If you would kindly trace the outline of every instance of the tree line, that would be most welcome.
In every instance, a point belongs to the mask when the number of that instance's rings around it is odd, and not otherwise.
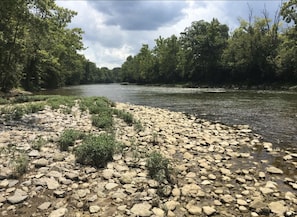
[[[118,69],[110,70],[104,67],[100,69],[93,63],[86,59],[83,55],[78,52],[84,49],[82,41],[83,30],[79,28],[69,28],[68,25],[77,13],[71,10],[56,5],[54,0],[2,0],[0,3],[0,91],[7,92],[13,88],[18,87],[22,87],[27,90],[39,90],[42,88],[55,88],[67,85],[101,82],[110,82],[115,80]]]
[[[264,9],[261,17],[254,17],[251,8],[248,21],[241,19],[239,27],[230,34],[228,26],[220,23],[215,17],[211,22],[202,20],[193,22],[191,26],[186,28],[178,37],[174,35],[167,38],[160,37],[155,40],[155,47],[151,50],[147,44],[143,44],[138,54],[127,57],[121,68],[121,79],[126,82],[147,83],[185,83],[216,85],[231,84],[257,85],[262,84],[288,83],[297,84],[297,79],[297,0],[292,0],[284,2],[279,12],[276,12],[273,19],[269,18],[268,12]],[[282,19],[289,24],[287,28],[282,28]]]
[[[280,10],[273,19],[268,18],[268,14],[264,9],[262,17],[254,17],[251,9],[248,21],[241,20],[239,27],[230,34],[228,25],[221,24],[215,17],[211,22],[202,20],[193,22],[191,26],[186,28],[179,36],[173,35],[167,38],[160,37],[155,40],[155,47],[151,49],[145,43],[136,56],[129,56],[121,66],[111,70],[105,67],[99,68],[92,62],[86,59],[80,52],[84,49],[82,41],[83,30],[79,28],[68,28],[76,12],[56,5],[55,0],[5,0],[0,2],[0,91],[7,92],[16,87],[21,87],[27,90],[35,91],[44,88],[55,88],[67,85],[114,82],[157,83],[186,83],[219,85],[224,84],[249,84],[247,85],[270,83],[297,83],[297,0],[291,0],[284,2]],[[286,29],[281,28],[281,19],[290,24]]]

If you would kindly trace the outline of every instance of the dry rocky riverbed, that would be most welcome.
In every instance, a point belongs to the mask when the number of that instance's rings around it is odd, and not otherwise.
[[[121,119],[116,119],[116,138],[126,146],[122,152],[114,155],[114,160],[102,169],[79,165],[71,151],[61,152],[57,146],[58,137],[65,129],[72,128],[87,132],[100,133],[97,129],[92,127],[89,113],[81,113],[77,108],[73,107],[70,115],[59,111],[53,111],[48,108],[43,111],[34,114],[26,115],[19,121],[11,122],[5,125],[0,124],[0,146],[1,150],[0,169],[0,216],[45,216],[56,217],[67,216],[71,217],[96,216],[105,217],[118,216],[174,216],[178,217],[191,216],[297,216],[297,163],[297,154],[290,152],[281,152],[273,149],[272,143],[262,142],[260,137],[252,132],[248,126],[227,126],[198,119],[179,113],[160,109],[118,103],[116,107],[132,113],[143,125],[143,131],[136,132],[132,126],[128,126]],[[145,165],[147,153],[157,150],[170,159],[174,170],[174,182],[160,187],[157,182],[149,178]],[[17,156],[15,149],[29,154],[29,169],[20,179],[11,179],[13,161]],[[260,159],[256,156],[258,152],[263,152],[267,155],[275,156],[284,161],[285,168],[277,168],[277,164],[266,159]],[[34,142],[39,136],[48,142],[38,151],[33,148]],[[159,197],[160,190],[163,195]]]

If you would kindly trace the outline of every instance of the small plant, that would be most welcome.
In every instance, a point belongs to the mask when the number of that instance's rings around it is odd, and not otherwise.
[[[29,162],[28,156],[22,153],[15,159],[14,164],[14,174],[16,177],[20,177],[22,175],[27,171]]]
[[[85,135],[84,133],[77,130],[71,129],[66,129],[62,134],[60,137],[58,144],[59,144],[59,149],[62,151],[67,151],[69,147],[70,146],[74,145],[75,140],[82,139],[86,136]]]
[[[132,114],[124,111],[122,110],[114,109],[113,112],[115,114],[129,125],[132,125],[134,123],[134,119]]]
[[[42,146],[44,146],[45,145],[47,141],[40,137],[38,139],[33,142],[32,147],[34,149],[40,151]]]
[[[105,111],[107,112],[103,112],[97,115],[92,115],[91,121],[92,119],[92,125],[98,128],[107,129],[111,128],[113,124],[113,119],[111,114],[109,113],[111,112]]]
[[[142,132],[144,128],[143,127],[140,121],[135,121],[134,123],[134,127],[135,131],[140,132],[141,130]]]
[[[153,152],[149,154],[146,164],[149,174],[150,177],[154,179],[160,183],[164,183],[164,181],[169,181],[170,183],[170,175],[172,171],[169,160],[161,155],[159,152],[155,151],[153,151]]]
[[[112,160],[113,155],[116,149],[116,142],[113,136],[112,136],[105,133],[103,134],[98,135],[100,136],[90,136],[88,137],[84,140],[82,145],[78,146],[76,150],[75,151],[76,160],[77,162],[85,165],[89,165],[97,167],[104,167],[108,162]]]

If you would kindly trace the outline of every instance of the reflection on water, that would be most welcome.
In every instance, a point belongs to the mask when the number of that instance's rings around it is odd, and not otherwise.
[[[180,111],[197,115],[199,117],[228,124],[249,124],[255,132],[261,134],[265,140],[270,141],[282,148],[297,148],[297,92],[275,91],[252,91],[230,90],[211,88],[185,88],[163,87],[156,87],[132,85],[105,84],[95,85],[84,85],[68,87],[46,93],[51,94],[71,95],[90,96],[104,96],[114,101],[165,108],[175,111]]]

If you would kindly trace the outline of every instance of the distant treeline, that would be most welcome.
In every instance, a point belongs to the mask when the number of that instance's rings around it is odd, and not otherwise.
[[[178,37],[174,35],[168,38],[158,37],[155,48],[151,49],[144,44],[137,55],[128,57],[121,67],[110,70],[106,67],[98,68],[96,64],[86,59],[79,51],[84,49],[82,41],[83,30],[79,28],[69,28],[69,24],[77,12],[57,6],[54,0],[10,0],[8,1],[0,1],[0,91],[7,92],[16,87],[21,87],[27,90],[38,90],[42,88],[55,88],[67,85],[110,82],[165,83],[226,84],[238,84],[297,83],[297,0],[290,0],[283,3],[280,13],[276,13],[273,20],[268,17],[268,13],[264,9],[262,18],[255,18],[250,10],[249,21],[241,20],[240,26],[230,34],[228,26],[214,19],[210,22],[202,21],[196,21],[182,33]],[[281,24],[281,19],[290,24],[288,28],[282,29]]]
[[[85,83],[104,82],[112,82],[116,80],[115,75],[118,71],[118,69],[97,68],[95,64],[89,61],[82,55],[77,52],[83,49],[82,37],[83,31],[79,28],[69,28],[68,25],[76,14],[76,12],[57,6],[54,0],[2,0],[0,3],[0,91],[7,92],[15,87],[22,87],[27,90],[38,90],[42,88],[56,88],[61,86]]]
[[[220,23],[217,19],[207,22],[203,20],[193,22],[191,26],[186,28],[178,37],[174,35],[168,38],[164,38],[160,37],[155,40],[155,47],[151,50],[146,43],[144,44],[137,55],[128,57],[122,66],[121,80],[126,82],[147,83],[187,83],[217,85],[228,84],[251,85],[285,83],[297,84],[297,0],[291,0],[287,2],[284,2],[279,12],[276,12],[274,18],[270,19],[267,11],[263,10],[262,17],[254,17],[251,8],[248,21],[240,20],[240,26],[230,34],[228,26]],[[282,28],[282,20],[289,23],[288,28]]]

